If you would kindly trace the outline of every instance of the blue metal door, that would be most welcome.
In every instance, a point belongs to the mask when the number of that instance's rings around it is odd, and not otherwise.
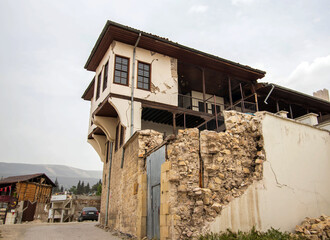
[[[165,145],[159,149],[151,154],[151,155],[147,157],[147,170],[148,192],[148,203],[147,226],[147,235],[149,239],[154,238],[159,239],[160,235],[160,226],[159,222],[160,208],[160,182],[161,168],[161,164],[165,162]]]

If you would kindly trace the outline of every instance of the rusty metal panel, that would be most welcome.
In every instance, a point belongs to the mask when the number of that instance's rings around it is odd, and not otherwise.
[[[33,203],[32,203],[29,201],[24,201],[23,209],[25,209],[22,216],[22,221],[33,221],[34,219],[35,212],[37,204],[37,202]]]

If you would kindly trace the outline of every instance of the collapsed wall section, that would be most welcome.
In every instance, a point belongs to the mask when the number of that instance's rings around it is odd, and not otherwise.
[[[221,214],[222,208],[236,198],[242,195],[249,185],[254,181],[262,179],[262,164],[265,159],[263,148],[263,141],[260,120],[258,117],[233,111],[224,112],[225,116],[226,132],[217,133],[212,131],[205,131],[199,132],[198,129],[190,129],[180,130],[176,139],[167,145],[167,161],[164,166],[167,165],[162,172],[162,184],[170,184],[162,192],[161,199],[163,203],[168,202],[168,214],[162,214],[162,205],[161,208],[161,219],[165,216],[167,221],[161,221],[161,239],[181,239],[197,237],[201,233],[208,230],[208,223],[214,220],[215,217]]]

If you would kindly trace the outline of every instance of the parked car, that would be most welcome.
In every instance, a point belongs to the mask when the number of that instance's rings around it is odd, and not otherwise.
[[[81,212],[79,218],[78,216],[78,221],[80,222],[86,220],[93,220],[97,221],[98,219],[99,214],[98,210],[94,207],[84,207]]]

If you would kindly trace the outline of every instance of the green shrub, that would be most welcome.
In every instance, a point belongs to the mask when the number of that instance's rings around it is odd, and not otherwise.
[[[306,240],[307,238],[302,236],[294,235],[287,232],[280,232],[279,230],[272,228],[270,229],[266,232],[261,232],[257,231],[254,227],[248,232],[246,232],[238,231],[237,233],[230,231],[232,230],[227,229],[227,231],[219,234],[212,233],[200,236],[198,240]]]

